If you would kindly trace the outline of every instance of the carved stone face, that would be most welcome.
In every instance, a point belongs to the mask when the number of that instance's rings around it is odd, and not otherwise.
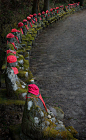
[[[17,32],[12,32],[13,35],[16,36]]]
[[[8,83],[8,88],[9,86],[13,88],[10,89],[14,88],[13,89],[15,92],[18,88],[18,87],[16,83],[17,79],[17,75],[15,75],[13,69],[8,67],[6,72]]]
[[[7,66],[10,67],[16,67],[18,64],[17,60],[15,63],[7,63]]]
[[[27,25],[27,22],[23,22],[24,25]]]
[[[7,41],[10,42],[14,42],[14,38],[7,38]]]

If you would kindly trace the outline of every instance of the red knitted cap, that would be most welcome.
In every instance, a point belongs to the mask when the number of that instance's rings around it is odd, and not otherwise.
[[[7,57],[7,62],[9,63],[13,63],[17,61],[17,60],[16,56],[10,55]]]
[[[26,18],[25,20],[24,18],[23,22],[27,22]]]
[[[56,7],[56,10],[60,8],[58,7]]]
[[[28,86],[28,92],[33,93],[31,94],[38,95],[39,94],[39,90],[38,86],[34,85],[36,84],[31,84],[29,85]]]
[[[43,14],[45,14],[44,10],[42,13]]]
[[[32,17],[34,16],[30,14],[29,17],[33,18]]]
[[[40,14],[42,13],[38,13],[38,16],[42,15]]]
[[[18,30],[14,28],[14,29],[11,30],[11,32],[18,32]]]
[[[51,7],[50,11],[52,12],[53,10]]]
[[[33,14],[34,18],[37,14],[35,13]]]
[[[62,6],[59,7],[62,8],[63,8],[63,4]]]
[[[47,13],[50,11],[46,10],[46,14]]]
[[[24,24],[21,22],[19,22],[18,25],[18,27],[22,27]]]
[[[12,33],[8,33],[10,34],[7,34],[6,38],[14,38],[15,37]]]
[[[27,19],[28,21],[31,20],[31,17],[28,16]]]

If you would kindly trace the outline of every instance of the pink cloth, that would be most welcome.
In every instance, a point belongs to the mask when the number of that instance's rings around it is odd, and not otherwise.
[[[11,67],[13,70],[15,75],[19,73],[17,68],[15,67]]]
[[[29,22],[31,27],[32,29],[32,25],[31,22]]]
[[[19,43],[20,43],[17,36],[15,36],[18,42]]]
[[[25,25],[27,30],[29,29],[27,25]]]
[[[29,85],[28,86],[28,92],[33,93],[31,94],[38,95],[39,93],[39,89],[35,84],[31,84]]]
[[[22,33],[23,35],[23,31],[22,28],[20,28]]]
[[[12,50],[7,50],[6,52],[7,54],[10,53],[16,54],[16,52]]]
[[[39,94],[39,90],[38,86],[35,85],[35,84],[32,84],[28,85],[28,92],[29,92],[35,95],[40,95],[36,98],[39,98],[42,102],[44,106],[46,111],[47,111],[47,109],[44,101],[40,93]],[[32,97],[27,97],[26,95],[26,99],[29,98],[34,98]]]

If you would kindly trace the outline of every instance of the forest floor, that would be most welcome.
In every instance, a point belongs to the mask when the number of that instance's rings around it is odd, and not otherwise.
[[[45,103],[50,105],[53,106],[57,106],[63,110],[65,115],[64,120],[65,127],[66,126],[72,126],[78,131],[79,135],[79,140],[86,140],[86,73],[85,69],[86,65],[85,58],[86,60],[86,10],[83,10],[76,13],[62,19],[57,22],[50,25],[49,27],[42,31],[42,33],[38,36],[34,45],[32,48],[31,52],[30,61],[30,69],[32,72],[36,83],[40,89],[40,92],[44,98]],[[13,140],[12,138],[12,134],[9,129],[11,126],[21,124],[24,107],[24,101],[20,101],[16,102],[11,100],[11,101],[5,97],[6,92],[4,83],[1,89],[0,90],[3,94],[4,95],[0,95],[0,140]],[[4,96],[4,101],[3,99]]]

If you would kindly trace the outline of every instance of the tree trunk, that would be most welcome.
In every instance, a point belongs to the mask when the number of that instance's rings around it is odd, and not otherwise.
[[[49,0],[44,0],[44,8],[43,9],[44,11],[49,10]]]
[[[32,13],[32,14],[37,13],[38,13],[38,0],[33,0]]]

